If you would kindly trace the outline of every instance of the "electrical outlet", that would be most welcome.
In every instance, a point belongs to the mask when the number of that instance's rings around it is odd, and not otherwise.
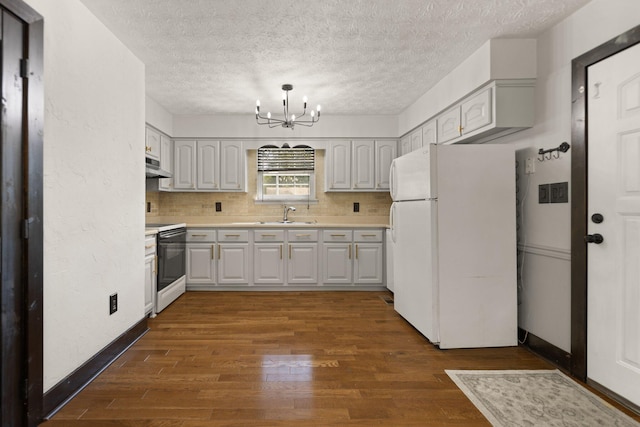
[[[215,211],[217,212],[221,212],[222,210],[221,202],[215,202]]]
[[[147,202],[147,206],[146,210],[148,214],[149,213],[151,212],[151,202]]]
[[[358,212],[360,211],[360,207],[359,202],[354,202],[353,207],[353,212]]]
[[[117,311],[118,307],[117,293],[116,293],[109,296],[109,314],[111,315]]]
[[[525,168],[525,174],[531,174],[535,173],[535,158],[528,158],[526,159]]]

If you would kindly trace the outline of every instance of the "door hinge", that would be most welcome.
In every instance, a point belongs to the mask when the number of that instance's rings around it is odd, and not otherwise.
[[[23,78],[28,79],[29,77],[29,60],[26,58],[24,58],[20,60],[20,77]]]

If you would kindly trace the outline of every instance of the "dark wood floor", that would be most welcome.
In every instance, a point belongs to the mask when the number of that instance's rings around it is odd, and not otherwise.
[[[522,348],[439,350],[413,329],[382,298],[392,295],[384,292],[308,292],[304,293],[188,292],[150,322],[150,331],[70,402],[51,420],[44,423],[43,427],[116,426],[201,427],[220,426],[489,426],[488,422],[447,376],[443,369],[552,369],[551,365]]]

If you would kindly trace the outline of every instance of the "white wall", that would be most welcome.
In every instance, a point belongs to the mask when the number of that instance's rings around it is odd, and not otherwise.
[[[28,4],[44,16],[45,127],[44,132],[44,391],[48,390],[144,317],[144,148],[145,95],[144,66],[77,0],[27,0]],[[118,292],[119,311],[110,317],[108,310],[108,296]]]
[[[520,197],[528,190],[523,209],[524,224],[521,240],[526,238],[526,252],[523,271],[524,291],[521,296],[520,317],[520,326],[551,343],[570,352],[570,204],[538,204],[538,184],[570,181],[571,169],[570,151],[562,155],[561,159],[542,162],[535,161],[536,172],[531,175],[524,175],[524,164],[528,156],[535,159],[539,148],[554,148],[564,141],[571,142],[571,60],[626,31],[640,23],[640,0],[593,0],[578,11],[538,37],[537,59],[538,63],[536,97],[536,123],[534,128],[503,138],[501,142],[517,144],[520,167]]]
[[[173,116],[163,107],[150,97],[146,96],[145,115],[145,121],[159,130],[170,136],[173,136]]]
[[[255,114],[247,115],[226,115],[174,116],[173,125],[174,132],[173,137],[188,137],[192,138],[203,137],[236,138],[320,138],[324,137],[345,138],[394,138],[398,137],[397,117],[389,115],[367,116],[342,116],[322,115],[319,123],[311,127],[296,126],[293,130],[281,128],[272,128],[256,125]]]

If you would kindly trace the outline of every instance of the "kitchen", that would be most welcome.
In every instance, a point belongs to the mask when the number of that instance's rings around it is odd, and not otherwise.
[[[280,218],[279,206],[263,208],[247,202],[247,195],[147,194],[140,178],[145,159],[138,155],[144,148],[145,122],[174,138],[286,138],[398,138],[443,109],[420,98],[400,116],[352,117],[332,117],[326,104],[322,121],[305,135],[277,130],[272,134],[254,124],[245,134],[243,119],[233,116],[201,118],[188,116],[174,117],[145,93],[145,64],[120,43],[80,2],[63,2],[55,7],[36,0],[26,2],[47,18],[47,40],[55,40],[45,52],[46,121],[45,125],[44,170],[45,183],[44,390],[49,390],[137,322],[142,316],[143,289],[133,285],[144,282],[142,245],[147,203],[151,202],[151,217],[173,216],[178,206],[185,206],[188,216],[215,216],[215,202],[222,202],[222,215],[240,209],[250,217],[259,209],[270,219]],[[570,141],[570,60],[637,25],[638,5],[632,1],[609,2],[594,0],[534,38],[537,42],[536,123],[533,128],[504,137],[502,141],[516,147],[521,165],[530,157],[537,158],[537,149],[557,146],[561,141]],[[530,270],[525,271],[526,292],[531,292],[524,302],[519,325],[564,351],[570,351],[570,204],[544,205],[528,202],[525,213]],[[570,181],[570,155],[553,161],[536,163],[536,172],[530,176],[530,195],[539,184]],[[390,199],[380,201],[373,196],[335,194],[342,215],[357,216],[352,212],[353,202],[361,202],[362,216],[385,216]],[[479,86],[473,77],[450,75],[446,83],[428,95],[437,98],[437,90],[455,87],[453,97],[458,100]],[[105,313],[108,295],[118,292],[118,317]],[[293,214],[302,217],[306,207]],[[68,16],[78,17],[69,24]],[[312,204],[310,210],[323,208]]]

